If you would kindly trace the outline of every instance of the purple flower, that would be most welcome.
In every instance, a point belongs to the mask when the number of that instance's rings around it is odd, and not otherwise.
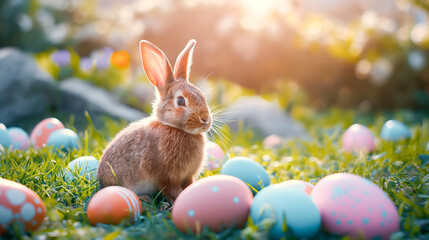
[[[110,57],[114,51],[112,48],[108,47],[103,47],[105,48],[102,48],[101,52],[102,50],[102,52]]]
[[[94,59],[95,57],[95,62],[97,69],[102,70],[103,70],[107,69],[110,65],[110,54],[107,54],[103,52],[98,52],[97,54],[96,52]]]
[[[69,65],[70,63],[71,56],[69,51],[67,50],[60,50],[53,52],[51,55],[51,60],[59,66],[61,67]]]
[[[88,57],[85,57],[81,59],[80,64],[80,69],[86,72],[88,72],[93,69],[94,64],[93,63],[92,59]]]

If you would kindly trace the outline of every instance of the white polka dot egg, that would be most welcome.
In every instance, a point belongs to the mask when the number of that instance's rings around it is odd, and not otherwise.
[[[20,223],[17,225],[24,228],[26,232],[37,230],[41,225],[46,214],[46,209],[41,199],[34,191],[19,183],[0,178],[0,234],[4,234],[9,226],[14,223]]]
[[[391,234],[399,230],[399,224],[398,213],[394,204],[388,196],[376,185],[370,181],[356,175],[345,173],[336,173],[328,176],[320,180],[313,189],[311,195],[322,216],[322,223],[325,230],[332,234],[341,235],[349,235],[355,238],[370,239],[389,239]]]
[[[217,232],[230,227],[243,227],[247,220],[253,196],[250,190],[246,184],[236,177],[224,175],[216,175],[201,179],[187,187],[178,197],[173,205],[172,216],[173,221],[177,228],[184,232],[191,230],[195,233],[199,233],[206,226],[211,230]]]

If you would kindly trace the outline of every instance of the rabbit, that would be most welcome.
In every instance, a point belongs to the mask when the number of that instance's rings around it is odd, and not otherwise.
[[[212,117],[204,95],[196,86],[189,82],[189,74],[193,51],[196,41],[192,39],[178,56],[173,70],[165,54],[153,44],[144,40],[140,41],[140,53],[143,69],[148,79],[156,89],[156,98],[153,104],[153,113],[150,117],[134,122],[118,133],[108,145],[103,153],[97,173],[98,178],[101,188],[114,185],[119,185],[134,191],[139,198],[146,201],[152,198],[148,195],[161,191],[168,201],[173,202],[182,190],[194,182],[203,169],[205,162],[205,154],[204,147],[207,140],[206,133],[211,127]]]

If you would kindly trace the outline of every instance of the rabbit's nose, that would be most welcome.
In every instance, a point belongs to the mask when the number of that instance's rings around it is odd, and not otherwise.
[[[210,117],[207,113],[207,115],[200,116],[200,119],[201,123],[206,124],[210,121]]]

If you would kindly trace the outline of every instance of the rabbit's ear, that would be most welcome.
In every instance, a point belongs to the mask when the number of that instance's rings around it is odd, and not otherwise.
[[[156,87],[157,87],[160,93],[164,92],[166,85],[174,80],[172,73],[172,69],[170,64],[167,58],[163,52],[157,47],[151,43],[142,39],[140,42],[140,52],[142,64],[145,73],[151,83]]]
[[[190,40],[186,46],[182,51],[177,58],[174,68],[174,75],[175,79],[183,79],[187,81],[189,81],[189,77],[190,67],[192,63],[192,56],[194,47],[196,43],[197,42],[194,39]]]

